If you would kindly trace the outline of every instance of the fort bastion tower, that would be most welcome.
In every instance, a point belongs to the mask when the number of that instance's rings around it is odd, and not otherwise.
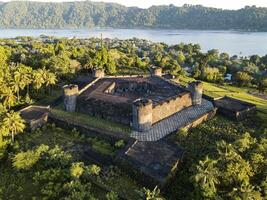
[[[150,70],[151,76],[157,76],[161,77],[162,75],[162,68],[158,67],[151,67]]]
[[[133,102],[132,106],[133,124],[132,126],[134,130],[142,132],[145,131],[149,130],[152,126],[152,120],[153,102],[149,99],[143,98],[141,99],[137,99],[137,100]]]
[[[194,81],[189,84],[188,88],[191,93],[192,97],[192,105],[201,105],[202,101],[203,87],[203,83],[199,81]]]
[[[92,73],[93,77],[96,78],[101,78],[105,77],[105,74],[104,69],[94,69]]]
[[[63,87],[64,99],[64,106],[66,111],[69,112],[74,112],[76,108],[77,100],[77,98],[79,94],[78,85],[77,85],[69,84],[71,85],[67,85]]]

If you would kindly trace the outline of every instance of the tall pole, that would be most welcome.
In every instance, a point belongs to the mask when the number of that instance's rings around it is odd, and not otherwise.
[[[101,50],[103,47],[103,43],[102,32],[101,35]]]

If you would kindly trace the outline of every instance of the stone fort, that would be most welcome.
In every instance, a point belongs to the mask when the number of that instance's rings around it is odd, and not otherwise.
[[[155,141],[182,127],[193,126],[210,117],[216,111],[212,103],[202,98],[203,86],[202,82],[193,82],[186,88],[163,77],[162,75],[161,68],[151,68],[150,72],[151,76],[105,76],[104,70],[94,70],[91,81],[84,87],[74,84],[64,86],[64,101],[65,111],[74,112],[74,111],[127,125],[132,127],[132,137],[144,141]]]
[[[218,109],[218,113],[235,120],[241,120],[256,109],[255,105],[228,97],[213,98],[203,94],[203,85],[200,81],[191,82],[186,88],[170,80],[166,75],[162,74],[161,68],[154,67],[150,69],[150,75],[142,76],[106,76],[103,70],[94,70],[91,76],[80,76],[71,84],[63,87],[63,93],[64,107],[67,112],[77,112],[126,125],[132,128],[131,135],[117,133],[112,133],[91,127],[85,127],[80,124],[73,123],[61,117],[58,118],[50,113],[48,114],[49,107],[31,106],[21,110],[21,115],[33,130],[46,122],[48,118],[64,128],[69,127],[76,128],[90,137],[103,137],[112,141],[120,138],[127,142],[126,146],[116,154],[116,159],[112,160],[132,177],[146,184],[164,184],[170,178],[182,161],[184,154],[184,150],[173,143],[168,135],[182,128],[191,128],[214,116]],[[99,159],[103,161],[103,155],[96,154],[91,152],[89,155]],[[59,98],[59,102],[62,103],[62,98]]]

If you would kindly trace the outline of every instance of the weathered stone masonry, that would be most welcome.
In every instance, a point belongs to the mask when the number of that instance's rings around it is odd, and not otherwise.
[[[64,95],[64,102],[65,110],[69,112],[74,112],[76,110],[77,98],[79,94],[78,86],[76,85],[74,85],[70,84],[72,85],[67,85],[63,87]]]
[[[202,98],[203,86],[201,82],[192,82],[187,89],[183,88],[176,84],[161,77],[161,69],[157,68],[152,68],[151,73],[151,77],[112,77],[98,78],[104,76],[103,71],[95,70],[93,74],[94,77],[98,77],[96,82],[85,90],[78,96],[79,91],[76,85],[64,86],[64,101],[65,109],[71,112],[75,111],[102,118],[112,121],[132,126],[133,130],[141,132],[147,131],[155,124],[169,117],[182,110],[191,106],[200,105]]]
[[[132,110],[133,123],[132,125],[133,129],[139,131],[145,131],[150,129],[152,125],[153,117],[153,111],[152,106],[153,108],[153,103],[151,100],[147,99],[139,99],[134,102],[133,101]]]
[[[152,111],[153,113],[153,117],[152,124],[153,124],[173,114],[182,110],[183,109],[192,105],[192,101],[191,94],[187,92],[185,92],[183,93],[178,95],[178,96],[167,99],[162,103],[155,106]]]

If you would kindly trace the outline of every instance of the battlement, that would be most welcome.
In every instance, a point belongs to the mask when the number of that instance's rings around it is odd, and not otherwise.
[[[137,107],[144,107],[152,105],[153,103],[150,99],[142,98],[140,99],[138,99],[133,102],[133,105]]]
[[[63,86],[63,91],[65,96],[77,95],[79,92],[78,85],[70,84],[71,85],[67,85]]]

